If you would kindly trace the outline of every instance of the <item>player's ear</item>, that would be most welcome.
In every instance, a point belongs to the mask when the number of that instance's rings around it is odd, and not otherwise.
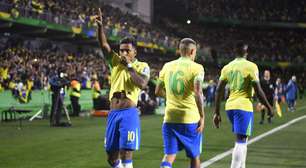
[[[190,55],[195,55],[196,53],[195,54],[196,50],[196,48],[195,50],[194,48],[190,50]]]

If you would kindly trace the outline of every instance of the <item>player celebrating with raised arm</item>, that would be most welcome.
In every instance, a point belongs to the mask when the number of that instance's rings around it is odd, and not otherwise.
[[[232,130],[236,135],[236,141],[234,149],[232,155],[232,159],[231,168],[245,168],[245,164],[247,152],[247,138],[251,135],[253,126],[253,107],[252,103],[253,89],[254,88],[260,100],[268,109],[270,116],[273,116],[273,110],[266,97],[260,85],[258,74],[258,69],[257,65],[250,61],[246,60],[248,46],[239,41],[235,48],[236,59],[230,62],[230,63],[223,67],[217,88],[216,95],[214,118],[213,119],[215,126],[219,129],[221,121],[220,110],[220,101],[223,96],[224,86],[228,83],[230,87],[230,95],[226,103],[225,108],[227,115],[229,119],[232,124]]]
[[[111,48],[107,41],[104,31],[103,24],[103,19],[101,10],[99,8],[99,16],[97,16],[96,21],[98,25],[98,37],[100,46],[106,53],[107,59],[111,61],[112,70],[111,71],[111,85],[109,99],[110,97],[110,108],[111,110],[108,115],[107,121],[105,141],[105,146],[108,157],[108,163],[114,168],[132,168],[132,152],[139,149],[140,139],[140,121],[137,108],[136,107],[140,91],[145,88],[148,82],[150,73],[149,67],[147,63],[138,61],[135,57],[137,53],[136,48],[136,41],[134,38],[128,37],[123,38],[120,42],[119,51],[119,55],[113,50]]]
[[[162,168],[171,168],[176,157],[176,153],[181,149],[185,149],[187,157],[189,157],[191,162],[190,161],[191,168],[200,168],[200,156],[202,145],[202,132],[204,128],[204,113],[203,102],[202,83],[204,79],[204,70],[202,65],[194,62],[196,51],[196,42],[189,38],[185,38],[180,41],[179,48],[181,57],[178,59],[165,64],[160,72],[159,78],[159,82],[156,87],[155,91],[156,95],[166,97],[166,105],[164,121],[162,129],[164,145],[164,151],[165,155],[160,166]]]

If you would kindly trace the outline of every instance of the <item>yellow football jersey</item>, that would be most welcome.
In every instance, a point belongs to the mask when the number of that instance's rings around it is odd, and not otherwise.
[[[125,91],[126,94],[128,98],[132,100],[136,105],[138,101],[138,97],[141,90],[139,87],[134,84],[128,71],[127,67],[121,64],[119,56],[116,52],[112,51],[111,56],[112,54],[112,60],[111,65],[112,63],[111,77],[110,81],[111,81],[110,95],[109,97],[110,101],[112,97],[115,92],[120,92]],[[132,66],[137,73],[144,75],[148,78],[150,77],[150,70],[148,64],[144,62],[142,62],[135,60],[132,64]]]
[[[252,101],[253,92],[252,83],[258,81],[259,81],[258,72],[258,68],[256,64],[247,60],[244,58],[236,58],[236,59],[232,61],[228,64],[224,66],[221,72],[220,80],[225,80],[229,84],[230,92],[229,98],[227,100],[225,108],[227,110],[234,110],[234,109],[247,111],[249,112],[253,112],[253,108]]]
[[[198,109],[196,103],[194,95],[194,81],[199,80],[204,81],[204,70],[203,66],[197,63],[186,57],[180,57],[179,59],[169,62],[165,64],[160,72],[159,76],[159,80],[164,83],[165,88],[166,92],[166,106],[165,113],[164,122],[169,123],[195,123],[199,121],[200,117]]]

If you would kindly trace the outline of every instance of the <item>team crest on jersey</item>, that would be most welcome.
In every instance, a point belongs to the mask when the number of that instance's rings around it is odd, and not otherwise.
[[[146,76],[149,76],[150,75],[150,71],[149,67],[145,67],[142,71],[142,74]]]

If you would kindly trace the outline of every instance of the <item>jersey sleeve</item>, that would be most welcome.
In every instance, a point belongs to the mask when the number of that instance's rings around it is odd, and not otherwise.
[[[255,64],[251,70],[250,75],[252,83],[253,82],[259,82],[259,71],[257,65],[256,66]]]
[[[114,66],[118,65],[119,64],[121,60],[118,54],[119,53],[117,53],[114,51],[113,51],[110,53],[111,57],[111,65]]]
[[[159,77],[158,80],[164,82],[165,74],[165,67],[164,65],[162,69],[159,73]]]
[[[222,80],[223,81],[227,81],[226,72],[226,66],[222,68],[221,73],[219,78],[220,82]]]
[[[205,73],[204,69],[202,65],[201,65],[197,68],[196,69],[194,75],[194,82],[198,81],[203,82],[204,80]]]
[[[140,70],[140,74],[146,76],[149,80],[150,76],[150,69],[147,63],[143,63],[142,68]]]

